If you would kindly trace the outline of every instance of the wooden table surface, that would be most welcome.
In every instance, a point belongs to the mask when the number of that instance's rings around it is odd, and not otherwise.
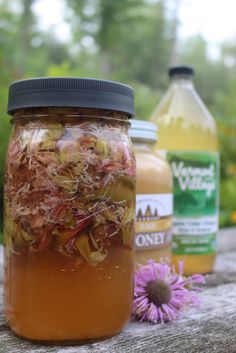
[[[207,284],[205,289],[201,295],[202,299],[202,305],[200,309],[192,309],[184,313],[183,317],[175,323],[153,325],[145,323],[131,323],[125,328],[123,332],[112,338],[97,343],[74,346],[46,346],[29,343],[14,336],[7,327],[2,312],[2,299],[0,303],[0,353],[56,353],[131,353],[231,353],[236,353],[236,228],[232,228],[225,230],[221,230],[219,238],[219,252],[214,273],[207,276]],[[2,266],[1,266],[0,279],[0,289],[2,293]],[[2,247],[0,247],[0,262],[2,262]]]

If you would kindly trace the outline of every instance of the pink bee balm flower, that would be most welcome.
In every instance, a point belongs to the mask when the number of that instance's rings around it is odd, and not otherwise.
[[[135,271],[135,286],[134,291],[133,314],[141,320],[139,321],[148,321],[153,323],[162,322],[162,323],[178,319],[181,310],[191,306],[198,306],[201,302],[195,293],[202,290],[195,285],[205,283],[204,276],[198,274],[188,277],[183,277],[183,263],[179,263],[179,269],[178,274],[169,264],[163,263],[157,263],[152,260],[149,260],[146,265],[140,266],[140,268]]]

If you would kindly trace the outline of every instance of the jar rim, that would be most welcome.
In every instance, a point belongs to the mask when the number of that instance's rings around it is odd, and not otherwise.
[[[102,114],[89,115],[87,114],[63,113],[56,115],[59,119],[62,117],[68,119],[73,119],[82,122],[82,119],[92,119],[108,121],[115,121],[121,123],[127,123],[128,126],[130,126],[130,121],[129,117],[126,113],[122,112],[121,113],[122,116],[117,116],[117,114],[113,115],[107,114],[108,115]],[[18,110],[13,115],[10,120],[10,123],[14,123],[18,121],[27,120],[33,120],[37,119],[42,120],[47,120],[48,123],[50,123],[51,118],[55,118],[55,112],[53,113],[44,113],[46,114],[41,113],[37,114],[37,113],[24,114],[23,112],[19,113],[20,110]],[[32,108],[27,108],[25,109],[20,109],[22,110],[32,110]],[[60,107],[49,107],[55,109],[60,109]],[[71,109],[68,107],[64,108],[67,109]],[[126,118],[124,118],[124,114],[125,115],[126,115]],[[44,109],[42,108],[40,107],[40,109]],[[34,110],[36,109],[38,108],[34,108]],[[47,109],[46,106],[45,109]]]
[[[134,140],[143,140],[147,141],[151,143],[155,143],[158,139],[158,130],[157,126],[153,123],[149,121],[135,119],[131,121],[131,124],[129,130],[129,136]]]

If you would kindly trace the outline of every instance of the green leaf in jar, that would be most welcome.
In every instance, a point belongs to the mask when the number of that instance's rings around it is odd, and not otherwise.
[[[72,179],[67,176],[61,175],[56,175],[51,177],[52,181],[56,184],[56,186],[63,189],[70,194],[72,194],[76,193],[78,184],[76,179]]]
[[[131,225],[126,225],[121,227],[122,235],[123,244],[129,246],[131,246],[133,241],[132,239],[133,239],[132,233],[132,229]]]
[[[132,203],[134,203],[134,197],[135,183],[133,179],[133,178],[126,176],[121,176],[118,181],[117,184],[114,185],[110,193],[109,197],[114,201],[119,202],[124,201],[128,201]]]
[[[84,170],[84,166],[82,162],[80,161],[78,161],[73,167],[73,172],[75,176],[79,176],[83,171]]]
[[[32,237],[26,232],[21,228],[20,227],[16,227],[18,228],[14,236],[14,247],[18,249],[21,249],[25,247],[27,242],[28,243],[30,242],[35,238],[33,237]]]
[[[13,239],[17,231],[17,227],[15,222],[10,218],[10,215],[5,215],[4,234],[4,243],[7,256],[8,256],[12,253],[13,249]]]
[[[105,258],[106,256],[106,254],[101,252],[102,251],[91,251],[89,243],[89,235],[84,233],[80,233],[77,237],[75,241],[75,246],[83,258],[90,264],[94,266],[98,263],[102,262]]]
[[[65,141],[61,140],[59,144],[59,153],[60,161],[63,163],[79,163],[80,161],[80,152],[78,143],[75,141]]]
[[[117,219],[116,214],[114,211],[115,210],[109,209],[105,209],[103,212],[103,217],[104,215],[105,220],[113,222],[116,222]]]
[[[124,245],[132,246],[134,234],[134,212],[131,210],[126,210],[121,225],[122,236]]]
[[[97,138],[96,145],[96,151],[99,156],[102,160],[106,158],[108,155],[110,151],[110,147],[109,146],[104,140],[98,139]]]
[[[97,265],[95,264],[99,263],[103,262],[106,257],[106,254],[99,251],[94,251],[90,253],[90,263],[93,265]]]
[[[129,208],[128,208],[124,210],[126,211],[125,212],[124,215],[122,219],[122,225],[124,225],[128,223],[134,222],[134,210],[133,210]]]
[[[43,135],[42,136],[42,141],[39,145],[39,150],[55,150],[56,148],[57,141],[60,139],[64,132],[64,127],[60,124],[59,123],[57,125],[52,128],[47,129],[49,130],[45,130]]]
[[[39,151],[34,154],[36,159],[42,163],[42,164],[46,165],[57,164],[59,161],[58,156],[54,153],[56,152],[46,151]]]
[[[19,231],[21,236],[24,240],[25,242],[29,242],[33,240],[34,240],[34,236],[31,235],[22,229]]]

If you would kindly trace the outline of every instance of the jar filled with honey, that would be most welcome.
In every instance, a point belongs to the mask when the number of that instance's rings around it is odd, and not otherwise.
[[[153,259],[157,261],[165,261],[171,259],[171,238],[172,216],[173,205],[172,184],[172,176],[170,167],[167,161],[163,159],[156,153],[154,153],[153,148],[157,141],[157,130],[156,125],[148,121],[132,120],[129,133],[132,140],[137,163],[136,182],[136,210],[135,263],[139,264],[144,263],[149,259]]]
[[[135,162],[128,133],[129,119],[133,114],[133,92],[130,87],[116,82],[76,78],[40,78],[15,82],[10,87],[8,112],[12,115],[13,129],[7,153],[5,184],[5,218],[4,222],[5,248],[5,314],[9,326],[18,336],[37,341],[53,342],[90,341],[113,335],[120,331],[130,318],[133,293],[133,250],[135,207]]]

